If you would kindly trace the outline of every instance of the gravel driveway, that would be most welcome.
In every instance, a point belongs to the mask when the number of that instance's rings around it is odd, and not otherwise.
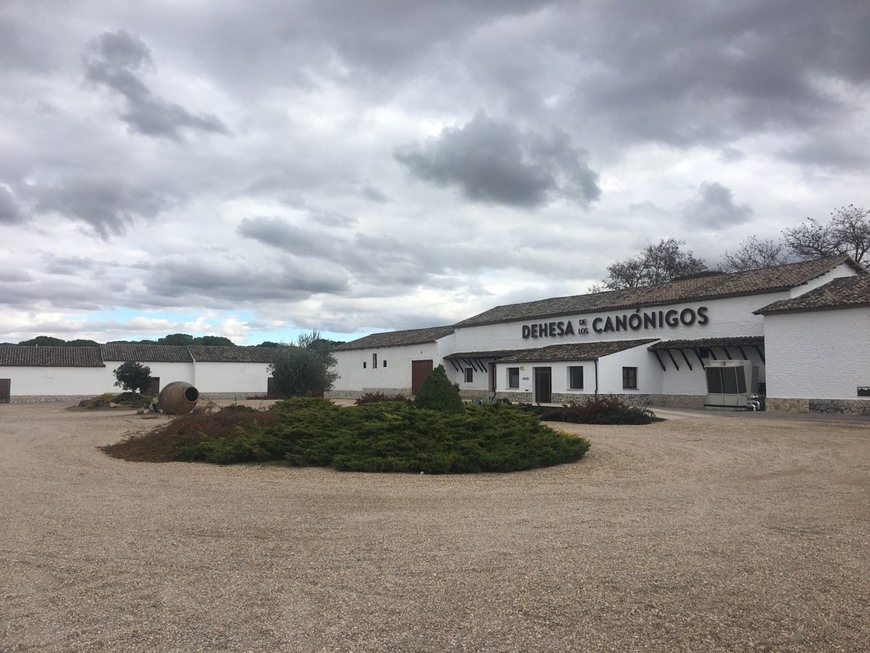
[[[523,473],[472,476],[364,475],[313,469],[129,463],[107,457],[96,448],[160,423],[128,412],[73,412],[57,404],[0,406],[0,651],[728,651],[868,651],[870,639],[870,422],[772,419],[758,415],[672,415],[675,419],[645,427],[568,427],[592,439],[591,452],[580,463]]]

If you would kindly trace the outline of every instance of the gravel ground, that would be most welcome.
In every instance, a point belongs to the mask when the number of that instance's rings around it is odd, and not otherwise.
[[[129,463],[107,457],[96,448],[160,423],[128,412],[76,412],[47,404],[0,406],[0,651],[730,651],[870,651],[870,422],[775,419],[753,415],[670,413],[671,420],[646,427],[567,427],[592,439],[591,452],[578,464],[507,475],[452,476],[351,474],[315,469]]]

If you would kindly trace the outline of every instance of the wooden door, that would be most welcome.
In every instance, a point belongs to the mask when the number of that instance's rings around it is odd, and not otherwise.
[[[535,403],[551,403],[552,399],[552,373],[550,367],[534,367],[535,393]]]
[[[0,379],[0,403],[10,403],[11,399],[11,379]]]
[[[425,379],[433,372],[434,364],[432,360],[419,360],[411,362],[411,374],[412,378],[411,389],[411,394],[416,395]]]

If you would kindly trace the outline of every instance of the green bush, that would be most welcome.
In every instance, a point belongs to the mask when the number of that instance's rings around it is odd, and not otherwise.
[[[156,431],[128,442],[140,461],[151,437],[163,460],[184,460],[226,464],[249,462],[272,462],[293,466],[323,466],[345,471],[369,472],[444,473],[506,472],[561,464],[581,459],[590,446],[587,440],[558,432],[542,424],[537,416],[514,406],[499,404],[471,406],[461,412],[418,409],[406,401],[374,402],[355,407],[341,408],[324,399],[293,399],[276,403],[270,411],[252,414],[235,411],[223,411],[210,415],[184,415]],[[121,443],[105,449],[112,455],[125,457]]]
[[[369,403],[390,402],[398,401],[399,402],[410,402],[411,400],[405,397],[403,394],[389,395],[379,392],[371,392],[363,395],[356,399],[354,403],[357,406]]]
[[[574,423],[640,425],[660,421],[650,409],[632,405],[613,395],[600,395],[589,397],[576,402],[572,401],[559,407],[526,405],[525,409],[538,415],[542,420]]]
[[[461,412],[465,411],[465,405],[460,397],[458,385],[450,382],[443,366],[439,365],[423,382],[414,400],[414,405],[418,408],[449,412]]]
[[[133,392],[125,392],[120,394],[106,393],[87,399],[81,400],[78,405],[83,408],[91,409],[102,408],[109,408],[115,406],[122,406],[135,409],[144,408],[149,408],[154,398],[147,395],[143,395]]]

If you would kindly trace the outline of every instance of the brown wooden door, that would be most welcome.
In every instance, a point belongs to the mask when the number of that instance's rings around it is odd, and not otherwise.
[[[432,360],[418,360],[411,362],[412,386],[411,390],[412,394],[416,395],[425,379],[433,372],[434,364]]]
[[[0,403],[10,403],[11,399],[11,379],[0,379]]]

